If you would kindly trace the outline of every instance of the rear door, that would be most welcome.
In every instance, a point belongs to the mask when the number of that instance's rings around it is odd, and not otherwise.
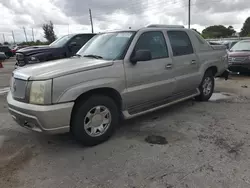
[[[189,37],[186,31],[181,31],[169,30],[171,31],[167,31],[167,34],[171,45],[173,58],[174,70],[175,68],[176,87],[174,93],[175,94],[192,91],[193,90],[197,87],[197,83],[199,80],[199,73],[198,75],[199,67],[199,60],[195,53],[193,46]]]

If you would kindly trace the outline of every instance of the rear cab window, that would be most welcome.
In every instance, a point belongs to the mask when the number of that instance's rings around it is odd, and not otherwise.
[[[193,54],[194,52],[194,50],[190,39],[188,35],[185,31],[167,31],[168,36],[171,46],[173,52],[173,56],[179,56]]]

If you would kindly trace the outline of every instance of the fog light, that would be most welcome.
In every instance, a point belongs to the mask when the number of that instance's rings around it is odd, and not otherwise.
[[[24,126],[32,129],[33,128],[36,126],[32,123],[28,123],[30,122],[25,121]]]

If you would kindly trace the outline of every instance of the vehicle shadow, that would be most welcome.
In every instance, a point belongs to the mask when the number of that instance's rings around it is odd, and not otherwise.
[[[119,127],[120,129],[124,128],[128,128],[132,126],[136,126],[138,122],[144,121],[145,122],[151,121],[153,120],[157,120],[165,116],[171,116],[171,114],[173,114],[179,111],[184,108],[195,105],[196,101],[192,99],[191,99],[169,106],[164,108],[147,114],[133,118],[134,119],[126,120],[122,121]]]
[[[184,110],[190,106],[196,105],[194,104],[197,103],[193,100],[188,100],[183,102],[167,107],[151,113],[134,118],[130,120],[122,120],[118,126],[116,131],[114,135],[112,136],[108,142],[116,142],[115,140],[125,135],[128,137],[133,137],[135,130],[140,130],[140,127],[145,125],[143,124],[149,124],[154,121],[157,121],[164,117],[180,112],[182,110]],[[77,149],[78,148],[89,148],[82,145],[76,141],[71,133],[62,134],[58,135],[46,135],[38,133],[32,133],[32,132],[29,134],[35,134],[34,137],[38,143],[39,147],[44,147],[48,149],[58,148],[56,149],[62,148],[66,149],[67,148],[73,149],[73,148]],[[153,133],[155,130],[152,126],[152,131],[150,130],[148,131]]]

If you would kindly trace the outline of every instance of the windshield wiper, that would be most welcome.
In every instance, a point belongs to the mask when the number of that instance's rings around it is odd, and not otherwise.
[[[82,57],[87,57],[99,59],[103,59],[103,57],[101,56],[90,54],[89,55],[85,55]]]

